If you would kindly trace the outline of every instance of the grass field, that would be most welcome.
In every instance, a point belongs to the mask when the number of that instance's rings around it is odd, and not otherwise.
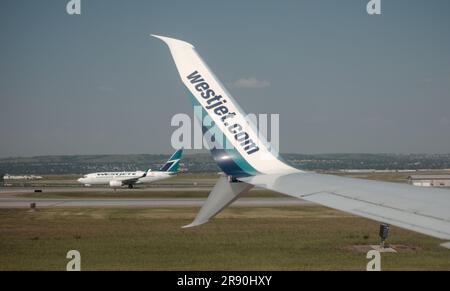
[[[184,225],[190,223],[198,212],[198,207],[124,208],[42,208],[32,213],[26,209],[0,209],[0,270],[65,270],[67,250],[75,249],[81,252],[83,270],[364,270],[367,263],[366,254],[369,244],[378,244],[378,223],[316,205],[267,207],[230,207],[209,223],[195,229],[180,229]],[[41,193],[13,194],[18,196],[36,198],[196,198],[207,196],[218,174],[186,174],[151,185],[151,189],[125,189],[93,188],[91,192],[69,188],[60,192],[46,192],[44,187],[76,186],[75,176],[46,176],[42,181],[32,181],[45,190]],[[382,270],[450,270],[450,251],[438,245],[443,241],[392,226],[389,241],[399,252],[395,254],[382,254]],[[333,174],[369,179],[397,182],[405,182],[410,173],[345,173],[337,172]],[[287,197],[271,191],[257,189],[249,192],[243,197]]]
[[[353,246],[378,243],[378,223],[319,206],[280,207],[230,207],[210,223],[194,229],[180,229],[182,225],[190,224],[199,208],[144,208],[116,209],[112,208],[96,209],[62,209],[50,208],[32,212],[21,209],[0,209],[0,270],[65,270],[67,251],[73,249],[81,251],[81,270],[286,270],[364,270],[368,261],[364,251],[359,251]],[[439,246],[439,240],[393,227],[389,242],[398,246],[399,254],[382,254],[382,270],[450,270],[450,251]]]

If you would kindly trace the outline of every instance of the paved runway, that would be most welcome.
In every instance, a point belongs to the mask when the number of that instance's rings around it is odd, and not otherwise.
[[[85,192],[108,191],[114,193],[113,189],[109,187],[0,187],[0,194],[9,194],[32,193],[36,189],[43,189],[44,192],[49,193],[79,192]],[[168,186],[162,187],[146,187],[140,188],[136,187],[132,189],[122,188],[118,189],[117,192],[123,192],[127,191],[134,192],[146,192],[175,191],[207,191],[213,188],[211,187],[195,187],[193,186],[180,188],[176,188]]]
[[[30,203],[36,203],[37,208],[42,207],[172,207],[195,206],[200,206],[204,204],[205,199],[201,198],[183,198],[161,199],[156,198],[128,199],[113,198],[109,199],[104,198],[100,199],[42,199],[7,197],[2,197],[0,200],[0,208],[26,208],[30,207]],[[271,206],[294,205],[308,205],[312,203],[303,200],[292,198],[242,198],[234,202],[232,206]]]
[[[192,206],[199,207],[204,204],[205,198],[81,198],[31,198],[18,196],[19,194],[28,193],[33,193],[35,189],[43,189],[45,193],[56,193],[79,192],[80,194],[84,192],[108,191],[115,192],[109,188],[75,187],[52,187],[38,188],[8,187],[0,187],[0,208],[29,208],[31,203],[36,203],[37,208],[42,207],[175,207]],[[251,198],[241,198],[232,204],[232,206],[271,206],[294,205],[305,205],[313,203],[302,200],[288,197],[284,198],[268,198],[253,197]],[[118,190],[122,193],[126,191],[134,192],[139,191],[155,192],[162,191],[180,191],[180,189],[165,187],[161,188],[122,189]],[[190,187],[182,191],[205,191],[206,188]]]

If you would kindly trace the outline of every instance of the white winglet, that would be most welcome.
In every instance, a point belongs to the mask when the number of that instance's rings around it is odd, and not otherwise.
[[[246,115],[235,100],[211,70],[197,53],[192,44],[177,39],[156,35],[152,35],[167,44],[173,58],[182,82],[189,91],[192,104],[200,108],[201,115],[210,117],[213,122],[211,126],[204,125],[204,130],[214,134],[215,140],[211,152],[219,167],[228,175],[235,177],[246,177],[259,174],[266,174],[302,172],[282,162],[278,157],[277,153],[269,150],[267,140],[257,130],[255,126],[246,119]],[[202,116],[198,116],[201,120],[202,123]]]
[[[187,228],[203,224],[207,222],[225,208],[237,199],[241,194],[245,193],[253,187],[253,185],[242,182],[230,182],[226,176],[221,176],[212,190],[197,216],[192,223],[183,227],[183,228]]]

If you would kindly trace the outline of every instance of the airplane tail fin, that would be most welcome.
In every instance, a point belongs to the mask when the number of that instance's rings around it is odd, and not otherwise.
[[[205,137],[212,136],[209,140],[212,155],[220,168],[228,175],[236,178],[264,174],[284,173],[294,171],[298,171],[281,161],[278,156],[268,149],[266,139],[260,135],[253,124],[249,123],[244,112],[203,60],[196,52],[193,45],[177,39],[156,35],[152,35],[167,44],[176,65],[179,74],[188,91],[197,116],[200,120]],[[209,123],[204,117],[209,118]]]
[[[160,171],[166,172],[175,173],[178,171],[179,165],[180,160],[182,156],[183,149],[178,149],[180,150],[177,150],[159,170]]]

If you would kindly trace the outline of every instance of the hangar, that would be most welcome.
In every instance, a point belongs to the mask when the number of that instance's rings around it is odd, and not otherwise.
[[[412,175],[408,177],[408,179],[409,184],[411,184],[415,186],[430,187],[450,187],[450,175]]]

